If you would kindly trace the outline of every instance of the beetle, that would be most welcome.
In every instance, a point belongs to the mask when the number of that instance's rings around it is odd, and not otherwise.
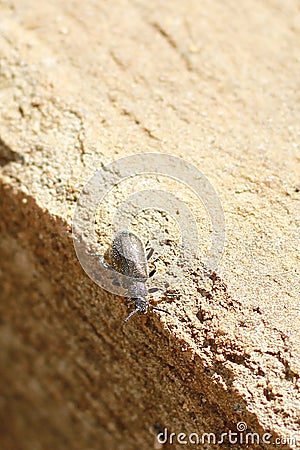
[[[148,258],[146,255],[146,250],[144,244],[138,236],[130,231],[125,230],[116,234],[109,251],[109,259],[112,267],[118,272],[129,277],[127,288],[129,299],[134,301],[135,308],[128,316],[125,320],[126,323],[135,313],[145,314],[148,312],[149,308],[169,314],[169,312],[150,304],[147,298],[148,294],[158,290],[157,288],[151,289],[148,290],[146,283],[147,279],[154,274],[155,270],[149,274],[148,261],[153,252],[153,248],[149,253]]]

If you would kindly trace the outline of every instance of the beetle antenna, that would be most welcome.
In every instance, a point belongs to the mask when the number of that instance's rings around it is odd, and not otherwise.
[[[168,313],[166,314],[172,315],[171,313],[163,309],[150,305],[151,309],[153,309],[161,312]]]
[[[135,314],[141,309],[137,307],[137,308],[130,313],[126,319],[124,319],[124,322],[126,322]]]

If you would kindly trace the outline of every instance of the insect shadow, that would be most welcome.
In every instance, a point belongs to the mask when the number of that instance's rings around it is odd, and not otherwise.
[[[171,315],[168,311],[157,307],[150,304],[147,297],[149,293],[159,292],[160,288],[147,288],[146,283],[147,279],[154,275],[155,268],[149,273],[148,261],[155,251],[151,248],[147,256],[145,246],[139,237],[133,233],[126,230],[118,233],[114,238],[108,253],[109,260],[112,267],[118,272],[127,276],[129,280],[127,286],[128,298],[134,302],[135,309],[131,312],[125,320],[126,323],[135,313],[146,314],[150,308]],[[175,296],[176,294],[165,293],[169,296]]]

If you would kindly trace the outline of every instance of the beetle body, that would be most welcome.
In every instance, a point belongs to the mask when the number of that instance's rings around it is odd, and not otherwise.
[[[168,312],[158,308],[157,308],[149,304],[147,297],[148,293],[146,282],[149,277],[149,272],[145,246],[139,237],[133,233],[126,230],[118,233],[115,237],[109,252],[109,257],[112,267],[118,272],[128,277],[128,284],[126,287],[128,294],[128,298],[134,301],[135,308],[125,320],[126,322],[136,313],[146,314],[150,306],[154,309],[165,312]]]

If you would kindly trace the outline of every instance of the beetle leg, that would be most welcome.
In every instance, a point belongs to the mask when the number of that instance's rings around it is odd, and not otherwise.
[[[154,293],[160,291],[161,291],[161,289],[156,287],[152,287],[154,288],[149,288],[148,291],[148,293]]]
[[[151,248],[149,250],[147,257],[148,262],[149,260],[153,255],[154,251],[154,250],[151,246]]]
[[[150,271],[149,276],[150,279],[156,272],[156,270],[154,267],[154,269]]]

